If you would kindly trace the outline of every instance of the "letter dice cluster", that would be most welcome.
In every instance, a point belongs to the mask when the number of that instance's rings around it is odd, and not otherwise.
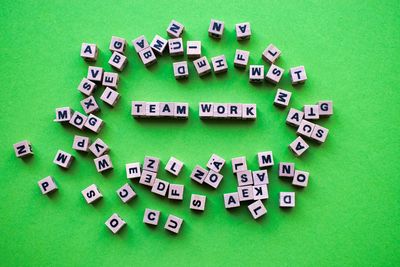
[[[300,187],[307,187],[309,178],[309,172],[304,171],[295,169],[295,165],[294,163],[286,162],[280,162],[279,165],[279,177],[287,179],[288,178],[292,179],[292,185]]]
[[[122,37],[112,36],[108,47],[110,52],[108,63],[114,71],[108,72],[98,66],[93,66],[99,55],[99,49],[95,43],[81,43],[80,57],[93,64],[88,67],[86,76],[79,80],[77,90],[84,96],[80,102],[81,112],[68,106],[61,106],[55,109],[55,122],[71,125],[81,131],[87,130],[99,135],[106,122],[97,116],[104,103],[111,108],[116,106],[120,98],[118,90],[120,79],[119,75],[128,65],[128,58],[126,52],[129,43]],[[141,62],[147,68],[156,63],[158,58],[168,53],[172,57],[178,59],[186,53],[187,59],[172,62],[173,75],[176,80],[187,79],[189,75],[188,60],[192,60],[194,69],[199,77],[212,73],[221,76],[228,71],[228,60],[223,53],[208,58],[202,54],[202,42],[194,40],[183,41],[182,36],[185,30],[185,25],[173,19],[169,24],[164,35],[155,34],[149,43],[143,34],[130,41]],[[236,191],[222,195],[226,210],[245,204],[254,220],[264,216],[267,212],[264,202],[269,198],[268,187],[269,183],[268,168],[274,165],[272,150],[257,153],[259,169],[253,171],[248,169],[246,157],[242,156],[231,159],[232,172],[237,181]],[[330,99],[309,105],[304,105],[302,111],[291,107],[285,120],[287,124],[297,128],[297,138],[288,145],[295,156],[301,156],[309,149],[308,140],[324,143],[330,130],[315,123],[315,120],[333,115],[333,103]],[[126,176],[130,182],[137,182],[159,197],[182,202],[184,197],[184,185],[169,182],[160,178],[159,172],[162,162],[158,157],[146,156],[142,162],[133,162],[125,164]],[[156,102],[132,101],[131,114],[135,119],[144,118],[162,118],[189,119],[189,104],[184,102]],[[204,119],[224,119],[255,120],[257,116],[257,104],[199,102],[199,118]],[[278,65],[282,51],[273,44],[269,44],[264,50],[261,57],[268,65],[250,65],[248,71],[249,82],[254,83],[268,82],[274,86],[280,83],[286,71]],[[102,173],[114,169],[109,153],[110,147],[101,139],[75,134],[71,145],[75,153],[93,154],[93,159],[97,172]],[[219,188],[224,176],[221,172],[226,163],[225,159],[213,153],[205,166],[196,165],[190,175],[190,179],[200,184],[206,184],[215,190]],[[309,172],[295,169],[295,164],[290,162],[279,162],[279,177],[292,179],[292,186],[307,188],[309,179]],[[125,183],[114,191],[122,203],[128,203],[136,199],[137,193],[130,183]],[[87,204],[94,205],[104,197],[95,183],[80,191]],[[217,42],[224,37],[225,21],[211,19],[207,34]],[[165,174],[177,178],[184,168],[184,162],[171,156],[164,166]],[[289,68],[288,75],[293,85],[304,84],[308,78],[304,65]],[[53,163],[64,169],[70,168],[75,160],[75,156],[61,149],[56,152]],[[106,220],[105,225],[114,235],[122,230],[127,223],[115,212]],[[233,64],[236,69],[246,70],[250,60],[250,51],[236,49]],[[52,175],[37,181],[42,195],[50,195],[59,189]],[[292,92],[277,87],[273,104],[283,109],[289,106]],[[234,28],[237,41],[249,40],[252,34],[250,22],[236,23]],[[182,218],[169,214],[165,221],[164,229],[176,235],[180,232],[183,222]],[[189,209],[195,212],[204,212],[206,205],[207,196],[193,193],[190,198]],[[31,143],[27,139],[14,144],[15,157],[21,158],[33,155]],[[155,227],[162,219],[160,210],[146,208],[144,212],[143,223]],[[295,192],[279,192],[279,205],[282,209],[295,207]],[[94,93],[103,88],[100,94]]]
[[[231,159],[233,173],[235,174],[238,182],[237,192],[228,193],[224,194],[224,200],[225,208],[228,209],[238,207],[244,202],[253,201],[248,207],[251,214],[254,219],[257,219],[267,213],[267,211],[262,201],[269,198],[268,189],[269,180],[268,177],[268,172],[266,168],[274,165],[272,151],[267,151],[258,153],[258,161],[260,170],[254,171],[248,170],[247,165],[246,157],[237,157]]]
[[[190,176],[191,179],[200,184],[206,184],[215,189],[217,189],[219,185],[223,179],[223,175],[219,173],[225,165],[225,159],[215,154],[212,154],[208,162],[207,163],[207,169],[205,169],[198,165],[196,165],[192,172]]]
[[[183,223],[183,219],[171,214],[168,217],[164,226],[164,229],[174,234],[178,234],[179,233]],[[161,211],[152,209],[146,208],[144,213],[143,222],[144,223],[153,227],[157,226],[161,215]]]
[[[159,158],[151,156],[146,156],[142,165],[138,162],[128,163],[125,165],[126,169],[126,175],[128,179],[132,180],[138,180],[140,184],[149,187],[152,193],[156,194],[162,197],[166,197],[172,200],[183,200],[184,185],[170,183],[162,179],[158,178],[158,173],[160,166],[161,162]],[[165,167],[165,170],[174,176],[178,176],[182,169],[184,165],[184,163],[175,157],[171,157]]]
[[[300,156],[310,147],[303,138],[306,138],[321,144],[325,142],[329,132],[329,129],[328,129],[310,121],[311,120],[315,120],[325,116],[331,116],[333,113],[333,101],[320,101],[315,105],[305,105],[302,111],[292,108],[290,109],[286,118],[286,123],[291,126],[297,127],[297,132],[296,132],[299,136],[288,146],[293,152],[296,156]]]

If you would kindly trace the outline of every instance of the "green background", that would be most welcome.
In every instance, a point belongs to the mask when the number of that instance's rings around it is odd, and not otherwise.
[[[202,2],[156,1],[3,1],[0,16],[1,77],[0,162],[0,266],[47,265],[181,265],[189,266],[229,265],[233,266],[262,265],[314,266],[318,265],[391,266],[400,265],[399,137],[400,31],[399,1],[208,1]],[[87,64],[79,56],[81,42],[95,42],[101,50],[96,65],[112,70],[107,62],[111,54],[108,47],[112,34],[128,39],[128,65],[121,75],[120,88],[121,100],[113,110],[101,102],[100,116],[107,123],[99,135],[111,148],[110,154],[115,167],[111,173],[102,176],[96,172],[91,156],[78,153],[71,148],[74,134],[94,135],[52,122],[55,107],[66,106],[82,111],[79,102],[84,97],[75,89],[87,72]],[[191,182],[188,176],[195,164],[205,165],[210,155],[215,152],[228,160],[237,156],[246,156],[250,169],[257,169],[256,152],[273,150],[275,162],[294,161],[298,169],[310,171],[310,185],[303,190],[295,189],[290,182],[277,178],[277,164],[270,171],[268,214],[258,221],[253,220],[245,206],[233,211],[225,211],[221,194],[235,190],[236,184],[229,162],[223,170],[224,179],[217,190]],[[203,54],[210,58],[225,53],[229,67],[228,73],[217,77],[213,74],[201,80],[196,74],[193,65],[189,63],[189,80],[179,83],[173,77],[172,60],[167,54],[159,59],[157,64],[148,70],[141,64],[131,45],[130,41],[143,33],[150,41],[156,33],[167,38],[165,30],[172,18],[185,25],[184,40],[202,40]],[[293,92],[290,106],[297,108],[322,100],[333,99],[335,116],[317,122],[331,130],[326,143],[320,146],[313,144],[303,157],[295,159],[287,145],[296,138],[295,129],[284,124],[288,109],[281,110],[272,105],[277,86]],[[146,187],[133,183],[139,197],[126,206],[114,192],[126,182],[124,163],[142,161],[145,155],[160,156],[163,168],[171,155],[185,162],[184,171],[176,179],[160,169],[158,177],[185,185],[184,202],[172,202],[154,195]],[[249,84],[247,71],[233,69],[234,49],[241,48],[250,51],[250,64],[261,64],[261,52],[269,43],[273,43],[283,51],[277,64],[287,70],[292,66],[305,65],[309,79],[304,86],[292,88],[287,71],[279,86]],[[130,115],[131,100],[190,102],[190,117],[188,121],[164,120],[134,120]],[[201,121],[198,117],[199,101],[256,103],[258,111],[256,122],[226,121]],[[96,206],[86,205],[80,191],[93,182],[98,185],[104,197]],[[25,161],[15,157],[12,144],[24,139],[31,140],[35,156]],[[60,189],[53,197],[42,196],[37,185],[38,179],[53,175]],[[121,233],[113,236],[103,223],[115,211],[129,223]],[[71,153],[77,158],[69,170],[62,170],[52,162],[58,148]],[[297,191],[296,207],[288,212],[278,208],[279,191]],[[216,41],[207,36],[210,18],[225,20],[226,29],[222,40]],[[181,233],[175,237],[162,228],[169,213],[185,219]],[[159,227],[150,228],[142,223],[144,208],[160,209],[162,214]],[[234,23],[251,22],[252,36],[250,41],[238,43],[235,38]],[[194,213],[188,207],[191,193],[207,194],[206,212]],[[100,97],[102,89],[96,91],[95,96]]]

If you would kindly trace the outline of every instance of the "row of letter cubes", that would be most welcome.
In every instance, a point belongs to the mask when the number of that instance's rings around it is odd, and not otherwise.
[[[188,103],[166,102],[154,102],[132,101],[132,106],[131,115],[134,117],[165,117],[184,118],[188,118],[189,114],[189,107]],[[199,118],[225,118],[248,119],[256,119],[256,104],[227,103],[217,103],[201,102],[199,105]]]

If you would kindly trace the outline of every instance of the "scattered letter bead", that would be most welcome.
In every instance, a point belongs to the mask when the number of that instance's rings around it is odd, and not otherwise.
[[[224,22],[212,19],[211,20],[208,32],[210,36],[214,38],[219,39],[222,37],[224,30]]]
[[[94,44],[82,43],[81,49],[81,53],[80,54],[83,59],[87,61],[96,61],[97,59],[98,53],[98,49],[96,44]]]
[[[270,44],[264,51],[262,55],[262,57],[265,61],[270,63],[272,64],[277,60],[281,53],[281,51],[276,47],[272,44]]]
[[[309,146],[299,135],[289,146],[290,148],[296,156],[301,156],[309,147]]]
[[[286,208],[287,207],[295,207],[295,192],[280,192],[280,207]]]
[[[248,206],[248,208],[251,214],[254,219],[257,219],[262,216],[266,214],[267,212],[266,208],[260,200],[258,200]]]
[[[266,80],[274,84],[280,83],[279,82],[283,75],[284,71],[285,70],[273,64],[272,63],[266,75]]]
[[[250,39],[251,35],[251,31],[250,24],[249,22],[243,22],[245,23],[240,23],[235,25],[236,34],[237,40],[243,40]]]
[[[126,223],[123,219],[120,218],[118,214],[114,213],[105,223],[105,225],[110,229],[108,230],[112,231],[114,235],[115,234],[119,232]]]
[[[181,227],[183,222],[183,219],[180,218],[173,215],[169,215],[168,217],[165,225],[164,228],[169,231],[176,234],[179,233]]]
[[[292,84],[296,84],[303,83],[307,80],[307,77],[306,72],[304,66],[297,66],[299,67],[290,68],[290,74],[292,82]]]
[[[16,157],[20,158],[28,156],[33,155],[32,147],[30,142],[26,140],[24,140],[22,141],[17,143],[13,145],[16,156]]]
[[[38,180],[38,185],[43,195],[48,194],[52,192],[53,192],[58,189],[53,178],[54,177],[49,176],[44,178],[39,181]]]

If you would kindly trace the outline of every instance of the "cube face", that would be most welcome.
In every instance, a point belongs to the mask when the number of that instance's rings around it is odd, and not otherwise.
[[[171,157],[168,162],[165,168],[165,170],[172,174],[176,176],[178,176],[183,167],[183,162],[173,157]]]
[[[88,152],[90,143],[90,141],[89,137],[79,136],[80,135],[75,135],[74,137],[73,144],[72,148],[75,150],[84,152]]]
[[[216,118],[227,118],[228,116],[228,104],[220,103],[214,103],[213,106],[213,117]]]
[[[126,203],[133,199],[136,195],[136,194],[132,187],[127,183],[120,188],[116,191],[117,194],[120,198],[122,202]]]
[[[192,194],[190,204],[190,209],[194,210],[203,211],[205,210],[206,198],[206,196],[194,194]]]
[[[265,79],[273,84],[278,84],[281,79],[283,75],[284,71],[285,70],[273,64],[272,63],[265,77]]]
[[[218,56],[211,58],[213,69],[216,74],[225,72],[228,70],[228,66],[226,60],[225,55],[222,55]]]
[[[200,102],[199,105],[199,117],[202,118],[212,118],[214,115],[214,107],[213,103],[207,102]]]
[[[296,138],[289,146],[292,151],[295,155],[296,156],[301,156],[309,147],[309,146],[300,136]]]
[[[84,112],[88,114],[93,113],[99,110],[100,109],[94,97],[92,95],[82,100],[80,103],[84,111]]]
[[[150,45],[154,52],[160,55],[162,55],[168,43],[167,40],[156,34],[152,41]]]
[[[38,185],[43,195],[48,194],[57,190],[58,189],[56,184],[52,176],[49,176],[44,178],[39,181],[38,180]]]
[[[269,182],[268,174],[267,170],[260,170],[256,171],[253,171],[252,174],[253,178],[253,182],[254,186],[268,184]]]
[[[187,78],[189,74],[188,70],[188,66],[187,61],[179,61],[181,62],[177,62],[173,63],[173,65],[174,75],[176,79],[180,79]]]
[[[207,164],[207,167],[215,172],[220,172],[222,169],[225,163],[225,160],[221,157],[215,154],[212,154]]]
[[[162,117],[174,117],[175,103],[171,102],[160,102],[159,112],[159,116]]]
[[[116,89],[117,89],[119,80],[119,76],[118,73],[110,72],[104,72],[103,77],[102,85],[105,87],[110,87]]]
[[[228,115],[227,117],[231,119],[242,119],[243,117],[243,108],[242,110],[243,105],[242,104],[238,104],[233,103],[229,104],[228,105]]]
[[[136,163],[130,163],[126,164],[126,175],[128,179],[133,179],[140,178],[141,176],[141,164],[138,162],[134,162]]]
[[[241,186],[253,185],[252,171],[248,170],[243,170],[245,171],[240,171],[236,173],[238,184],[238,186],[243,187]]]
[[[176,56],[183,55],[184,51],[183,42],[182,38],[176,38],[172,39],[169,39],[168,42],[169,54],[172,56]]]
[[[126,57],[122,54],[118,52],[113,52],[113,53],[110,58],[108,62],[110,66],[111,66],[115,69],[119,71],[122,71],[125,67],[128,61]]]
[[[235,208],[233,207],[238,207],[240,206],[240,202],[238,193],[236,192],[232,193],[230,193],[224,194],[224,205],[226,209]]]
[[[88,79],[87,78],[83,78],[78,86],[78,90],[82,93],[87,96],[90,96],[92,94],[96,87],[96,84]]]
[[[174,20],[172,20],[169,25],[166,31],[167,31],[167,33],[170,37],[177,38],[181,36],[184,30],[184,25]]]
[[[315,124],[314,128],[310,137],[312,139],[318,142],[319,143],[323,143],[325,142],[328,135],[329,131],[328,129],[316,124]]]
[[[296,133],[302,136],[307,137],[311,137],[311,135],[315,126],[315,124],[308,121],[304,119],[303,119],[300,124],[298,128]]]
[[[262,55],[262,57],[265,61],[270,63],[272,64],[277,60],[281,53],[281,52],[277,47],[272,44],[270,44],[264,51]]]
[[[89,66],[88,69],[87,79],[94,82],[101,82],[103,77],[104,70],[101,67]]]
[[[158,179],[156,178],[152,187],[151,192],[152,192],[161,196],[165,196],[167,194],[169,186],[169,183],[160,179]]]
[[[280,207],[286,208],[287,207],[295,207],[295,192],[280,192],[280,197],[279,199],[280,203]]]
[[[204,178],[204,183],[208,184],[209,185],[215,189],[218,188],[219,185],[223,178],[223,175],[216,172],[212,170],[210,170],[207,175],[205,179]]]
[[[217,39],[223,38],[222,37],[224,30],[224,23],[223,21],[219,21],[217,20],[211,19],[208,31],[209,35],[210,36]]]
[[[97,138],[89,147],[89,149],[93,154],[95,157],[99,157],[103,155],[104,154],[109,151],[109,147],[108,146],[104,141],[99,138]]]
[[[95,61],[97,60],[98,52],[97,46],[96,44],[82,43],[81,47],[81,51],[80,54],[83,59],[87,61]]]
[[[253,200],[253,186],[249,185],[251,186],[240,186],[236,189],[238,189],[238,193],[240,202],[246,201]]]
[[[255,120],[257,117],[256,108],[256,104],[242,104],[242,119],[245,120]]]
[[[250,65],[249,72],[249,81],[255,83],[259,83],[263,81],[264,79],[264,66],[262,65]]]
[[[82,130],[86,122],[87,118],[88,117],[79,112],[75,111],[72,116],[70,120],[69,121],[70,124],[81,130]]]
[[[115,234],[119,232],[126,223],[122,218],[120,218],[118,214],[114,213],[105,223],[105,224],[112,233]]]
[[[189,107],[188,103],[181,103],[177,102],[175,103],[174,118],[185,119],[187,119],[189,115]]]
[[[205,178],[207,177],[208,173],[208,171],[201,167],[202,166],[196,165],[192,172],[190,176],[191,179],[201,184],[203,183]]]
[[[290,108],[289,112],[286,119],[286,123],[289,125],[294,126],[299,126],[304,116],[304,114],[303,112],[293,108]]]
[[[146,111],[145,113],[146,117],[159,117],[160,105],[160,103],[158,102],[146,102]]]
[[[33,155],[32,147],[30,142],[26,140],[23,140],[13,145],[16,157],[21,158],[28,156]]]
[[[290,101],[291,95],[292,93],[288,91],[282,89],[278,89],[274,100],[274,105],[281,107],[283,107],[283,108],[288,106]]]
[[[139,56],[143,64],[147,67],[157,62],[157,59],[155,54],[151,47],[147,47],[140,51],[139,52]]]
[[[145,117],[146,115],[146,102],[140,101],[132,101],[132,105],[131,114],[133,117]]]
[[[125,39],[120,37],[112,36],[109,47],[110,51],[114,52],[118,52],[122,54],[125,52],[126,46],[127,43]]]
[[[320,116],[329,116],[333,115],[333,102],[329,100],[324,100],[326,101],[319,101],[318,104],[318,112]]]
[[[295,164],[293,163],[282,162],[280,163],[279,164],[279,177],[290,177],[288,178],[294,177],[295,168]]]
[[[271,151],[267,151],[263,152],[259,152],[257,155],[258,159],[258,164],[261,169],[264,168],[270,167],[274,165],[273,154],[273,152]]]
[[[157,173],[159,168],[160,160],[159,158],[150,156],[146,156],[144,159],[143,170],[146,170],[151,171]]]
[[[189,59],[190,58],[197,58],[201,57],[201,41],[187,41],[187,48],[186,53]]]
[[[198,59],[193,61],[193,63],[195,67],[196,71],[200,77],[205,75],[209,73],[210,73],[211,69],[210,65],[206,57],[204,56]]]
[[[114,90],[109,87],[106,87],[103,93],[100,98],[102,101],[111,106],[114,107],[117,103],[120,97],[119,93],[118,92]]]
[[[136,38],[137,39],[132,40],[132,45],[133,45],[136,52],[137,53],[138,53],[142,50],[150,46],[147,40],[144,35],[142,35]]]
[[[185,185],[175,184],[170,184],[169,187],[168,198],[174,200],[183,200],[184,186]]]
[[[251,214],[254,219],[258,219],[259,218],[267,213],[267,211],[265,207],[261,201],[259,200],[256,201],[248,206],[248,208]]]
[[[102,128],[104,125],[104,124],[103,120],[96,116],[92,114],[90,114],[87,119],[84,125],[86,128],[96,133],[99,133]]]
[[[164,228],[169,231],[176,234],[179,233],[181,227],[184,220],[178,217],[173,215],[169,215],[165,225]]]
[[[248,51],[237,49],[236,49],[234,61],[234,66],[240,68],[246,68],[248,63],[249,59],[250,52]]]
[[[318,105],[304,105],[304,119],[309,120],[314,120],[319,119],[319,109]]]
[[[141,176],[139,182],[141,184],[151,187],[153,186],[156,179],[157,173],[151,171],[145,170],[143,170],[141,174]]]
[[[232,158],[231,162],[232,164],[232,169],[233,173],[241,172],[242,171],[246,171],[247,169],[247,164],[246,157],[235,157],[237,158]]]
[[[55,113],[56,113],[56,117],[54,121],[57,122],[69,122],[70,118],[71,119],[73,111],[70,107],[62,107],[60,108],[56,108]]]
[[[298,170],[295,170],[294,178],[293,179],[292,184],[296,186],[303,187],[307,187],[309,178],[309,172],[302,171]]]
[[[144,213],[143,222],[144,223],[150,225],[154,225],[154,226],[158,225],[160,215],[160,211],[146,208]]]
[[[53,162],[54,163],[57,165],[58,165],[63,168],[68,169],[71,165],[73,160],[73,156],[70,154],[61,150],[58,150],[54,159]]]
[[[307,77],[306,72],[304,66],[297,66],[299,67],[290,68],[290,73],[292,84],[296,84],[303,83],[307,80]]]
[[[93,203],[97,201],[101,198],[102,198],[102,195],[95,184],[93,184],[86,188],[81,192],[85,199],[88,204],[89,204]]]
[[[251,30],[250,23],[248,22],[243,22],[245,23],[240,23],[235,25],[236,34],[237,40],[243,40],[250,39],[251,35]]]
[[[113,165],[112,163],[109,155],[104,155],[100,157],[94,159],[94,163],[96,167],[97,171],[98,172],[100,173],[113,169]]]

